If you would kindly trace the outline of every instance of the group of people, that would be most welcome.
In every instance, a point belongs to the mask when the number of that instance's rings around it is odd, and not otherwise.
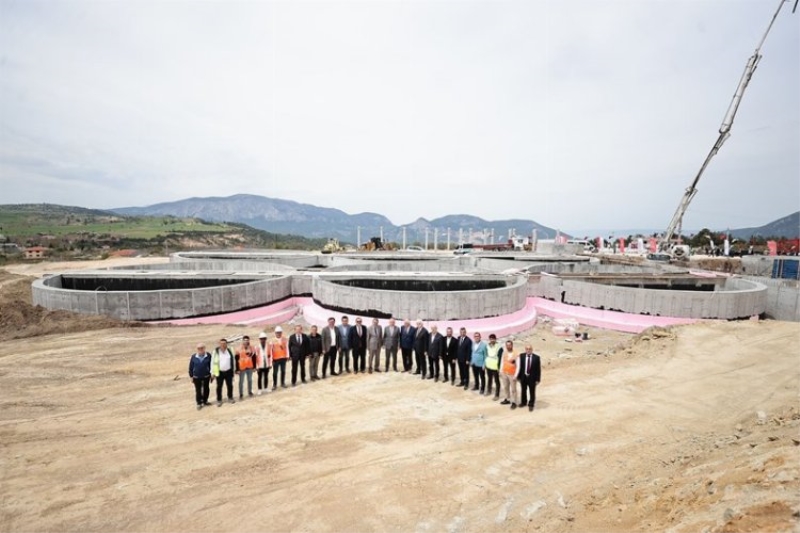
[[[252,374],[256,373],[256,395],[269,392],[269,374],[272,369],[272,391],[286,387],[286,363],[291,360],[291,386],[311,381],[352,372],[357,373],[403,372],[455,386],[458,369],[458,386],[470,391],[470,377],[473,383],[471,390],[497,401],[514,409],[527,406],[529,411],[534,411],[537,386],[541,379],[541,360],[528,343],[522,352],[515,350],[512,339],[501,345],[494,334],[490,334],[487,343],[477,331],[471,339],[463,326],[456,337],[449,326],[443,335],[434,324],[428,330],[420,319],[413,327],[408,319],[399,327],[393,318],[383,328],[376,317],[369,326],[364,326],[360,317],[351,325],[347,316],[343,316],[339,325],[332,316],[320,332],[315,324],[306,335],[301,325],[295,325],[293,334],[286,336],[280,326],[275,327],[273,338],[261,331],[257,343],[251,344],[249,336],[244,336],[236,350],[230,347],[226,339],[222,338],[212,352],[207,352],[205,344],[199,343],[189,361],[189,375],[195,387],[197,410],[209,405],[210,383],[216,381],[216,406],[222,406],[224,387],[229,403],[235,403],[233,381],[237,373],[239,399],[244,398],[246,383],[248,396],[254,396]],[[380,365],[382,349],[384,353],[384,364]],[[402,368],[398,370],[398,351]],[[517,395],[517,383],[521,391]]]

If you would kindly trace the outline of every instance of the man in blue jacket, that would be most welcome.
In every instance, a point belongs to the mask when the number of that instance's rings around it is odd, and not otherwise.
[[[188,371],[195,387],[197,409],[199,410],[206,406],[211,404],[208,401],[210,390],[209,388],[211,376],[211,354],[207,352],[203,343],[198,343],[195,353],[191,356]]]

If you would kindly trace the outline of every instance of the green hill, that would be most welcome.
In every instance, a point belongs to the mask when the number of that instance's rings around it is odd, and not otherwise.
[[[7,241],[22,246],[45,246],[51,249],[54,255],[74,253],[86,253],[98,250],[136,249],[148,253],[158,253],[165,249],[244,248],[320,249],[326,240],[290,235],[276,234],[256,229],[241,223],[209,222],[193,217],[155,216],[125,216],[105,211],[49,204],[20,204],[16,205],[0,205],[0,232]]]

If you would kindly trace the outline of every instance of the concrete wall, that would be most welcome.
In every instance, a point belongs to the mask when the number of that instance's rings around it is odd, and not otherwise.
[[[745,318],[763,313],[766,309],[767,297],[767,290],[764,285],[737,278],[730,278],[725,281],[724,290],[709,292],[629,288],[561,278],[549,275],[542,275],[537,282],[528,284],[534,296],[539,296],[558,302],[564,303],[598,309],[604,309],[630,313],[689,318],[711,318],[728,319]]]
[[[402,318],[433,320],[450,320],[492,317],[516,312],[525,306],[527,295],[527,283],[523,277],[511,279],[511,285],[503,288],[476,291],[426,292],[372,290],[340,285],[318,278],[314,278],[313,285],[314,298],[321,306],[356,310],[361,310],[368,315],[372,311]]]
[[[762,284],[767,287],[767,303],[765,312],[768,317],[780,320],[800,322],[800,284],[795,281],[768,278],[752,276],[741,276],[742,278]]]
[[[183,261],[177,261],[161,264],[139,265],[115,267],[108,270],[158,271],[205,271],[228,272],[251,272],[255,273],[264,272],[291,272],[296,271],[296,268],[286,265],[266,261],[246,260],[190,260]]]
[[[223,313],[267,304],[292,295],[292,280],[290,276],[274,277],[243,284],[195,289],[150,291],[74,291],[61,288],[61,276],[54,276],[34,281],[32,287],[33,303],[51,309],[61,309],[86,314],[101,314],[124,320],[154,320]]]
[[[319,264],[319,257],[323,254],[306,253],[294,252],[296,253],[267,252],[257,251],[245,252],[207,251],[205,252],[178,252],[170,255],[170,262],[211,261],[221,261],[233,264],[238,261],[249,262],[262,262],[288,266],[296,268],[308,268],[313,267]]]

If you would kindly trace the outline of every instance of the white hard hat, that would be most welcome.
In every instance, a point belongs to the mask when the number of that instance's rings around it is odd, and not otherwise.
[[[268,338],[268,335],[264,332],[260,332],[258,338],[260,339],[264,339]]]
[[[283,332],[281,326],[276,326],[274,330],[275,332],[276,333]]]

